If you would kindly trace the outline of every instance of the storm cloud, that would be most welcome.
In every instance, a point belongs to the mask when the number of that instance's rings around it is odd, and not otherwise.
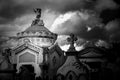
[[[120,0],[0,0],[0,36],[11,35],[11,36],[18,32],[19,32],[30,26],[31,23],[35,16],[35,15],[33,12],[33,8],[42,8],[42,17],[44,21],[47,28],[51,30],[51,25],[54,24],[55,20],[59,18],[61,16],[59,15],[64,15],[70,12],[74,14],[71,19],[69,19],[62,23],[59,27],[57,26],[54,27],[57,32],[56,33],[62,32],[59,34],[67,34],[63,32],[72,33],[74,33],[80,37],[88,40],[95,39],[106,39],[108,35],[112,34],[112,32],[108,31],[105,27],[108,23],[116,19],[117,18],[119,18],[118,13],[119,15],[119,3],[116,2]],[[100,23],[100,24],[104,24],[104,27],[97,26],[95,25]],[[88,13],[84,12],[84,10],[89,12]],[[88,32],[88,27],[91,30],[89,31]],[[94,14],[95,14],[95,16],[91,15]],[[114,34],[115,35],[119,33]],[[71,25],[73,26],[68,26]],[[63,28],[64,30],[61,29]],[[83,9],[83,13],[82,11]],[[103,35],[105,36],[102,36]]]
[[[20,1],[12,0],[0,0],[0,23],[3,24],[1,23],[6,23],[10,21],[10,22],[17,17],[19,17],[25,14],[27,14],[31,13],[33,8],[40,7],[44,10],[46,9],[50,9],[54,11],[60,12],[61,13],[65,13],[69,11],[74,11],[82,9],[93,9],[98,11],[99,10],[101,11],[105,9],[110,9],[108,8],[112,9],[117,7],[117,4],[111,0],[18,0]]]
[[[98,39],[105,39],[105,40],[107,39],[107,35],[106,31],[104,27],[104,25],[102,25],[101,20],[96,14],[91,14],[91,10],[90,12],[88,11],[77,11],[75,12],[69,12],[63,15],[61,15],[57,18],[52,26],[51,31],[52,31],[58,34],[65,34],[67,35],[72,33],[75,34],[81,38],[83,38],[87,40]],[[88,29],[89,27],[89,31]]]

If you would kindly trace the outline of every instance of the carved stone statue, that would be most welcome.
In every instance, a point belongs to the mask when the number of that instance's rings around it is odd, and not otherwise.
[[[36,8],[35,10],[34,8],[34,12],[38,15],[36,17],[38,20],[41,16],[41,9],[40,8]]]
[[[36,18],[32,23],[32,25],[36,25],[36,24],[40,25],[44,25],[43,20],[39,19],[41,18],[41,9],[39,8],[35,8],[34,11],[37,15],[36,14]]]

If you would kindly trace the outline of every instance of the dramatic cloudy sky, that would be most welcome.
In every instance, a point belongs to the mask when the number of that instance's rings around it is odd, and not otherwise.
[[[45,26],[50,30],[55,33],[60,34],[66,35],[67,34],[73,33],[82,38],[86,40],[101,39],[109,41],[118,41],[120,40],[119,35],[120,37],[120,25],[119,20],[120,22],[120,15],[119,17],[120,11],[119,13],[120,8],[119,4],[120,6],[119,0],[0,0],[0,43],[4,42],[2,41],[8,38],[4,37],[6,36],[12,36],[16,34],[16,33],[24,30],[28,27],[29,27],[32,21],[35,17],[35,15],[33,11],[33,8],[42,8],[42,17],[45,23]]]

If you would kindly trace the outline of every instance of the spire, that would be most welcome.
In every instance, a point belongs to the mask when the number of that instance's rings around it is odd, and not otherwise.
[[[74,46],[74,42],[78,39],[77,38],[74,34],[70,34],[70,37],[67,39],[70,44],[70,46],[68,50],[70,52],[76,51]]]
[[[39,19],[41,18],[41,9],[39,8],[35,8],[34,11],[36,14],[36,18],[37,19],[33,20],[32,25],[37,25],[44,26],[44,24],[43,20]]]

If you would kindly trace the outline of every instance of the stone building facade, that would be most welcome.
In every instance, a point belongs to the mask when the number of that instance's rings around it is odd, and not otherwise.
[[[66,52],[62,51],[61,49],[56,42],[57,36],[57,34],[50,32],[44,25],[44,23],[42,19],[41,18],[41,9],[37,8],[36,10],[35,8],[35,13],[37,14],[36,19],[32,22],[31,26],[22,32],[18,33],[16,37],[18,42],[17,43],[14,48],[11,48],[9,57],[8,57],[10,61],[10,64],[8,60],[7,63],[8,64],[12,66],[11,69],[12,70],[11,74],[12,74],[16,77],[11,79],[12,80],[20,80],[18,79],[22,78],[22,80],[27,80],[28,77],[32,74],[34,78],[31,80],[35,79],[34,80],[38,78],[39,80],[43,79],[41,80],[93,80],[94,73],[97,74],[98,74],[97,77],[99,77],[99,75],[98,70],[100,70],[102,64],[105,61],[104,56],[105,55],[100,54],[105,52],[100,50],[100,49],[93,47],[85,48],[84,50],[80,51],[76,51],[74,45],[74,41],[76,41],[77,40],[75,36],[74,35],[70,35],[69,41],[70,45],[70,47],[68,51]],[[0,66],[4,64],[2,62],[7,61],[6,60],[6,59],[3,61],[2,59],[0,62],[1,63]],[[95,64],[95,67],[92,67],[93,64]],[[8,70],[9,71],[7,67],[6,70]],[[24,77],[28,76],[27,77],[27,78]]]

